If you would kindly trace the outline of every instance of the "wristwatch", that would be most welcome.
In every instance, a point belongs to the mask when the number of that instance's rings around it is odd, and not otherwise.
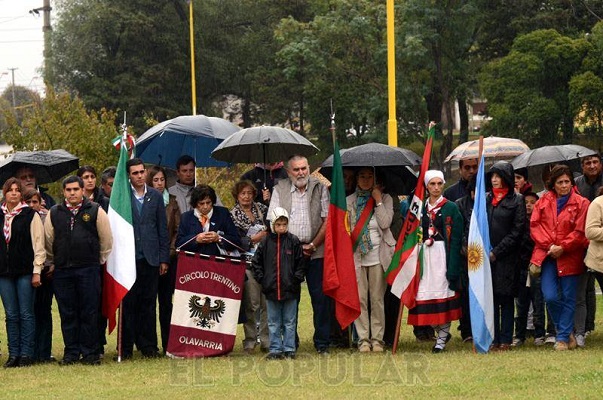
[[[375,207],[378,207],[382,205],[383,203],[382,202],[378,202]]]
[[[310,242],[309,244],[313,251],[314,253],[316,250],[316,246],[312,243],[314,242]]]

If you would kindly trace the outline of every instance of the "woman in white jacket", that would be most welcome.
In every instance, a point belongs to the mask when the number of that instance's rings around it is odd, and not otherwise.
[[[379,186],[375,184],[375,175],[373,167],[365,167],[357,171],[357,190],[346,198],[348,217],[354,251],[354,257],[361,309],[361,315],[354,323],[359,339],[358,344],[360,352],[382,352],[385,317],[383,300],[387,285],[384,275],[384,270],[388,267],[391,260],[396,242],[391,233],[390,228],[393,216],[393,202],[391,196],[382,192]]]

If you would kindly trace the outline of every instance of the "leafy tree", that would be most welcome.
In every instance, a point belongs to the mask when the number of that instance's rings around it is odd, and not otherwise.
[[[12,112],[3,112],[9,127],[4,131],[3,138],[17,151],[50,150],[62,148],[80,158],[80,164],[92,165],[99,171],[110,165],[116,165],[118,154],[112,146],[111,141],[117,134],[115,129],[116,119],[116,113],[103,109],[99,112],[92,111],[88,112],[82,100],[66,93],[56,94],[50,89],[40,104],[36,104],[25,113],[23,121],[20,125]]]
[[[27,109],[32,107],[35,105],[40,103],[40,97],[38,93],[23,86],[17,85],[14,86],[14,109],[13,106],[13,86],[9,85],[0,96],[0,109],[4,113],[9,111],[13,113],[17,121],[21,123]],[[3,124],[0,118],[0,133],[3,129]]]
[[[122,0],[57,0],[58,18],[52,37],[52,57],[49,63],[55,81],[50,83],[59,91],[67,90],[81,97],[88,108],[97,110],[102,108],[127,110],[139,132],[145,128],[143,120],[145,114],[152,114],[161,120],[190,112],[190,81],[188,47],[188,24],[184,3],[180,1]]]
[[[487,128],[495,134],[522,138],[532,145],[542,145],[563,142],[568,143],[572,142],[574,115],[569,104],[569,80],[579,69],[590,45],[585,39],[572,39],[553,30],[540,30],[518,37],[515,41],[510,53],[505,57],[488,64],[481,76],[483,91],[489,101],[489,112],[493,119]],[[560,130],[563,134],[561,139],[558,134]]]

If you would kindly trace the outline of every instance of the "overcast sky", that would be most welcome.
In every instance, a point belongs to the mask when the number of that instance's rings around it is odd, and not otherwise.
[[[40,72],[37,70],[43,65],[43,20],[42,13],[38,16],[31,15],[29,11],[43,6],[43,0],[0,0],[0,93],[2,93],[11,82],[12,78],[10,68],[17,68],[14,72],[15,84],[27,87],[38,92],[43,92],[44,87]],[[51,13],[51,23],[55,13],[54,9]],[[51,0],[51,7],[55,2]]]

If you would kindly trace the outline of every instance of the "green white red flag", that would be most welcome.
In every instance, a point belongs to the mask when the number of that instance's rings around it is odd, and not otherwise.
[[[435,130],[433,126],[428,133],[426,145],[423,156],[421,168],[416,188],[404,222],[402,230],[397,241],[392,260],[386,274],[387,283],[392,286],[391,292],[401,299],[402,303],[409,309],[413,308],[416,304],[416,298],[422,270],[422,241],[421,218],[425,193],[424,176],[429,167]]]
[[[340,327],[344,329],[360,316],[361,311],[354,262],[351,237],[346,228],[345,220],[347,207],[340,153],[336,139],[334,145],[333,168],[330,195],[330,203],[327,221],[324,252],[323,285],[323,292],[335,300],[335,314]]]
[[[131,188],[126,169],[126,163],[129,158],[128,151],[122,142],[120,149],[120,155],[110,199],[108,215],[113,237],[113,248],[107,260],[107,267],[104,275],[102,307],[103,314],[109,321],[109,334],[113,331],[116,325],[115,313],[121,301],[134,284],[136,276],[135,242],[132,221]]]

